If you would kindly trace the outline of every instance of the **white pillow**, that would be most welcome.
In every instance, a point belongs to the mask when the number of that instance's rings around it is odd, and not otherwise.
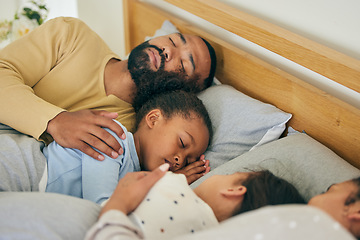
[[[223,84],[210,87],[197,95],[202,100],[208,111],[213,125],[214,135],[212,141],[205,154],[206,159],[210,160],[211,170],[226,162],[254,148],[279,138],[285,129],[287,123],[290,119],[292,115],[284,112],[272,105],[263,103],[244,94],[230,86]]]
[[[145,41],[147,41],[153,38],[161,36],[168,35],[174,33],[178,33],[179,31],[169,20],[165,20],[162,25],[160,29],[156,30],[155,34],[153,36],[149,36],[145,37]]]

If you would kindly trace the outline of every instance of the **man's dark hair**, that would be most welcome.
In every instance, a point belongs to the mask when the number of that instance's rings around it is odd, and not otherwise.
[[[136,130],[141,121],[151,110],[156,109],[160,109],[163,115],[167,120],[176,115],[179,115],[185,119],[188,119],[192,116],[198,117],[202,119],[208,129],[209,133],[209,142],[210,144],[213,133],[212,128],[212,124],[208,113],[204,105],[200,99],[194,93],[186,92],[182,90],[175,90],[177,91],[172,91],[158,94],[154,96],[141,106],[136,113]]]
[[[285,180],[278,177],[274,175],[268,170],[264,170],[262,171],[254,172],[250,172],[250,176],[244,181],[241,184],[247,188],[247,190],[244,196],[244,199],[239,209],[232,214],[235,215],[263,207],[263,206],[272,205],[284,204],[299,203],[303,204],[305,202],[303,198],[295,187],[291,184]]]
[[[217,62],[217,60],[214,48],[212,46],[208,41],[203,38],[200,38],[203,40],[207,47],[210,55],[211,63],[209,76],[204,81],[204,87],[206,88],[210,86],[212,84],[215,74]]]

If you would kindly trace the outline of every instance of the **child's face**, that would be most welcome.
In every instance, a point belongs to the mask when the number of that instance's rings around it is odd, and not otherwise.
[[[190,163],[195,162],[205,151],[209,142],[209,133],[205,124],[201,118],[191,116],[186,119],[179,115],[173,115],[170,119],[166,119],[161,115],[153,124],[145,134],[142,134],[141,139],[140,151],[139,155],[141,166],[143,170],[152,170],[166,162],[170,164],[170,171],[175,171],[185,166]]]
[[[319,208],[326,212],[339,222],[341,222],[344,217],[344,213],[349,210],[345,210],[350,206],[346,206],[346,202],[351,195],[357,193],[358,189],[357,185],[350,181],[340,183],[336,184],[330,186],[328,190],[324,193],[311,198],[308,204]]]

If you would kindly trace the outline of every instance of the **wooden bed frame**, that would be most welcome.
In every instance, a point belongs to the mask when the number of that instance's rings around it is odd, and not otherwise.
[[[145,36],[152,36],[156,30],[160,28],[164,20],[170,20],[182,33],[195,34],[207,39],[215,49],[218,60],[216,76],[222,83],[231,85],[240,91],[263,102],[270,103],[285,111],[294,114],[288,125],[299,131],[304,131],[312,137],[331,149],[350,163],[360,169],[360,109],[344,102],[284,71],[200,29],[183,20],[155,7],[148,3],[135,0],[124,0],[124,7],[126,46],[127,53],[137,45],[144,41]],[[171,3],[205,19],[295,62],[360,93],[360,61],[352,58],[261,20],[213,0],[167,0]]]

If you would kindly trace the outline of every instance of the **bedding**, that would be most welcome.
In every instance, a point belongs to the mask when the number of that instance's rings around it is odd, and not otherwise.
[[[90,201],[70,196],[53,193],[25,192],[0,192],[0,239],[4,240],[9,239],[14,239],[25,240],[29,239],[44,240],[59,240],[61,239],[68,240],[72,239],[77,240],[83,239],[87,230],[96,222],[100,210],[100,206]]]
[[[273,106],[251,100],[229,86],[214,87],[199,95],[211,113],[215,131],[214,139],[206,155],[211,162],[212,171],[191,185],[193,188],[206,178],[216,174],[225,174],[237,171],[246,171],[266,169],[294,184],[306,200],[326,190],[329,185],[360,176],[359,170],[342,159],[331,150],[304,133],[299,133],[278,139],[291,115]],[[216,39],[192,26],[176,21],[182,32],[187,29],[187,33],[199,33],[213,44],[219,57],[217,75],[222,77],[221,81],[232,85],[255,97],[267,102],[272,102],[294,114],[291,120],[301,130],[305,130],[319,138],[319,133],[333,139],[333,132],[354,144],[358,143],[357,125],[358,111],[339,102],[326,94],[308,86],[299,79],[238,49],[224,41]],[[0,192],[0,239],[83,239],[87,230],[96,222],[100,207],[94,203],[79,198],[51,193],[19,192]],[[191,236],[179,236],[179,239],[238,239],[242,236],[247,239],[354,239],[344,229],[322,212],[312,207],[295,205],[287,206],[268,207],[232,218],[216,228]],[[137,1],[124,1],[127,5],[137,2],[129,12],[130,16],[140,19],[140,24],[132,28],[141,34],[133,34],[142,42],[145,34],[150,36],[154,25],[158,29],[157,19],[167,17],[172,17]],[[154,36],[163,35],[179,31],[171,22],[166,22]],[[263,117],[252,115],[252,110],[259,107],[259,116],[264,109],[267,115]],[[323,105],[331,108],[331,116],[326,112],[322,115]],[[231,100],[230,95],[242,102],[241,108]],[[276,224],[267,229],[269,221]],[[144,16],[151,16],[149,21],[143,20]],[[310,131],[300,126],[311,126]],[[240,117],[248,119],[242,124]],[[345,151],[351,153],[356,157],[356,151]],[[347,129],[351,129],[354,134],[348,134]],[[242,140],[244,130],[248,134]],[[139,44],[134,39],[130,44]],[[218,91],[224,93],[216,97]],[[140,9],[140,13],[134,12]]]
[[[211,171],[203,177],[191,184],[191,187],[194,188],[199,185],[202,181],[211,176],[217,174],[229,174],[239,171],[247,171],[267,169],[277,176],[283,178],[294,185],[307,202],[312,197],[325,191],[332,184],[352,179],[360,176],[360,170],[351,165],[337,155],[331,150],[304,133],[296,133],[264,145],[237,157],[230,161]]]
[[[162,25],[159,29],[154,32],[156,33],[152,36],[149,36],[145,37],[145,41],[147,41],[153,38],[161,36],[168,35],[170,34],[179,32],[179,31],[169,20],[165,20]]]
[[[42,152],[45,143],[38,141],[34,138],[19,132],[6,125],[0,123],[0,174],[1,178],[0,185],[0,191],[39,191],[39,183],[44,173],[46,164],[46,160]]]
[[[213,126],[214,135],[212,141],[205,154],[205,158],[210,161],[210,167],[214,169],[232,159],[271,141],[278,139],[286,128],[286,123],[291,119],[291,114],[284,112],[272,105],[264,103],[248,96],[228,85],[217,85],[209,88],[200,93],[198,96],[203,102],[209,113]]]
[[[249,240],[316,240],[324,239],[329,240],[356,240],[351,234],[324,212],[313,207],[305,205],[280,205],[278,206],[270,206],[262,208],[249,212],[238,215],[223,222],[218,227],[190,235],[183,235],[174,239],[179,240],[193,240],[204,239],[221,240],[225,239],[230,240],[236,240],[240,239]]]
[[[251,151],[247,152],[220,166],[192,184],[191,188],[195,188],[200,182],[214,174],[229,174],[236,171],[246,171],[266,169],[294,184],[307,201],[313,196],[324,191],[332,184],[360,176],[360,170],[349,164],[327,148],[304,133],[297,133],[265,144]],[[9,239],[26,239],[25,235],[30,239],[82,239],[85,235],[87,230],[96,222],[100,207],[96,204],[86,200],[64,195],[49,193],[23,192],[1,192],[0,197],[0,210],[1,214],[0,235],[5,236]],[[278,230],[285,234],[294,234],[293,231],[284,231],[284,221],[288,221],[292,218],[299,223],[301,228],[309,228],[309,232],[304,232],[302,236],[310,236],[314,224],[303,220],[312,217],[325,215],[321,212],[306,216],[298,213],[306,211],[314,212],[313,210],[299,209],[300,205],[293,208],[289,206],[280,206],[279,208],[271,207],[267,210],[254,212],[249,215],[239,216],[225,222],[218,228],[194,236],[215,236],[219,235],[221,240],[225,230],[230,232],[234,238],[233,225],[239,226],[244,221],[249,222],[244,228],[250,235],[260,222],[253,219],[258,215],[260,220],[265,216],[273,215],[279,217],[283,224],[278,226]],[[328,216],[323,222],[319,222],[318,227],[326,228],[330,224],[336,224]],[[340,229],[334,236],[344,236],[348,238],[337,238],[339,239],[351,239],[347,233]],[[240,232],[236,227],[236,238]],[[182,239],[191,239],[189,235]],[[18,222],[27,223],[19,226]],[[254,220],[254,224],[249,223]],[[305,237],[304,239],[312,239]]]

